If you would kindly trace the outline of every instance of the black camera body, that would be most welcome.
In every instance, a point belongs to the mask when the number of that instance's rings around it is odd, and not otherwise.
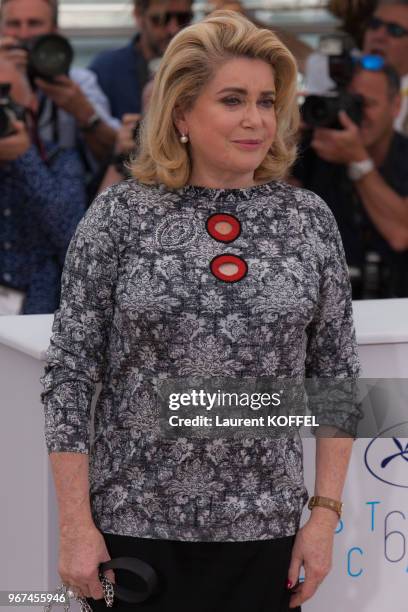
[[[343,129],[343,126],[339,123],[338,115],[341,110],[345,111],[350,118],[355,124],[360,125],[362,120],[363,108],[363,100],[361,96],[351,94],[343,90],[323,95],[309,95],[306,99],[301,109],[302,116],[305,123],[310,127],[321,127],[333,129]]]
[[[28,75],[31,81],[38,77],[52,82],[55,77],[68,74],[74,55],[73,49],[69,41],[64,37],[59,34],[52,33],[21,41],[15,48],[23,49],[27,51],[28,57]]]
[[[342,36],[334,36],[326,40],[326,48],[322,48],[328,57],[330,78],[335,82],[337,88],[323,95],[308,95],[300,110],[304,121],[310,128],[323,127],[333,129],[343,129],[337,116],[341,110],[345,111],[355,124],[360,125],[363,117],[363,100],[361,96],[352,94],[347,91],[347,87],[352,78],[354,69],[354,62],[346,41]]]
[[[14,133],[13,122],[17,120],[25,121],[26,109],[23,107],[17,104],[11,99],[10,95],[11,83],[0,83],[0,138],[4,138]]]

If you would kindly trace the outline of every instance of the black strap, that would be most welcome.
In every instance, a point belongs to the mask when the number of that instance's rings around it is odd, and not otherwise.
[[[144,601],[153,594],[157,587],[158,583],[158,579],[156,571],[150,565],[139,559],[131,557],[119,557],[100,564],[99,569],[102,573],[109,569],[122,569],[127,570],[135,574],[146,583],[146,588],[140,591],[136,591],[120,586],[117,583],[113,584],[114,594],[117,598],[130,603],[139,603]]]

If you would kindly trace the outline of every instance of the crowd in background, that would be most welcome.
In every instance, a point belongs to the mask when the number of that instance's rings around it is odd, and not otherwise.
[[[61,275],[66,251],[76,226],[98,191],[128,177],[126,161],[137,149],[137,130],[149,103],[155,71],[170,40],[194,19],[192,0],[134,0],[135,34],[124,48],[100,52],[87,69],[70,66],[60,75],[49,77],[37,63],[35,42],[41,40],[50,59],[52,44],[63,44],[58,38],[58,0],[1,0],[0,9],[0,315],[52,313],[58,307]],[[288,181],[316,192],[323,198],[334,213],[341,232],[349,269],[354,299],[408,297],[408,0],[350,0],[328,3],[332,11],[343,20],[342,31],[317,52],[287,32],[272,28],[294,54],[306,84],[306,100],[313,101],[312,114],[304,112],[299,142],[299,158]],[[215,6],[248,13],[238,1],[218,0]],[[53,61],[48,61],[47,69],[53,70]],[[44,42],[44,35],[55,35]]]

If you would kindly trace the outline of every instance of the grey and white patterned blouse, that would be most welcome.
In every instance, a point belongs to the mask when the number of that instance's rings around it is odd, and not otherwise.
[[[160,186],[144,186],[131,179],[105,191],[95,201],[79,225],[68,251],[63,276],[60,309],[56,312],[45,374],[43,380],[47,451],[90,453],[90,498],[95,525],[103,532],[141,537],[198,541],[229,541],[265,539],[294,535],[308,494],[303,484],[302,447],[299,437],[226,439],[165,438],[158,426],[155,390],[162,379],[189,377],[303,377],[356,377],[359,371],[348,277],[340,236],[330,210],[320,198],[309,191],[276,182],[244,189],[214,189],[190,186],[171,192]],[[243,257],[249,269],[239,282],[223,282],[210,271],[210,260],[225,252]],[[206,228],[206,220],[214,213],[228,213],[238,218],[242,233],[227,245],[213,238]],[[102,381],[102,389],[95,410],[94,437],[90,445],[90,408],[96,382]]]

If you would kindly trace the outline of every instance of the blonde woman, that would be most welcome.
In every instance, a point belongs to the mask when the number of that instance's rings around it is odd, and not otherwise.
[[[282,612],[295,608],[312,596],[330,568],[334,533],[351,445],[350,439],[318,439],[315,495],[333,501],[314,507],[305,525],[299,530],[300,515],[308,496],[303,482],[301,441],[298,437],[254,439],[250,431],[244,439],[168,437],[160,430],[156,394],[161,382],[200,377],[355,377],[358,371],[348,277],[340,238],[330,210],[316,195],[281,182],[296,156],[295,137],[298,124],[295,59],[270,30],[261,30],[239,15],[223,10],[183,30],[171,41],[159,69],[141,136],[141,151],[132,168],[134,178],[108,189],[98,197],[79,226],[66,258],[60,308],[56,313],[44,382],[46,435],[59,503],[60,543],[59,572],[65,584],[95,610],[106,609],[98,573],[99,564],[113,557],[136,557],[156,570],[159,588],[142,606],[115,601],[116,610],[200,612]],[[93,440],[89,439],[91,401],[97,381],[103,385],[95,410]],[[116,571],[116,584],[136,589],[133,578]],[[306,581],[297,584],[302,564]]]

